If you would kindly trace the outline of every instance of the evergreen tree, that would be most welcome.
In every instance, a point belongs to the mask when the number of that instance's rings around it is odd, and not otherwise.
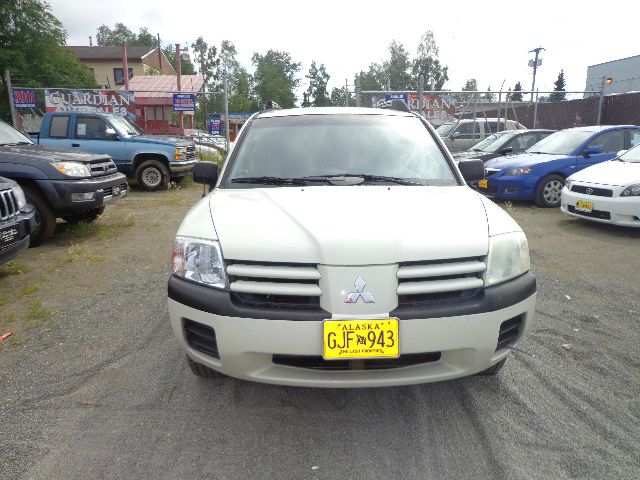
[[[549,100],[553,102],[561,101],[566,100],[566,96],[565,89],[566,84],[563,70],[561,70],[556,81],[554,83],[554,91],[549,96]]]
[[[522,87],[521,82],[518,81],[515,86],[511,95],[511,96],[510,100],[519,102],[523,101]]]
[[[311,64],[308,75],[305,77],[309,79],[309,86],[305,98],[305,102],[309,102],[311,106],[319,107],[332,105],[327,88],[327,84],[331,76],[326,71],[324,64],[320,64],[318,68],[314,59]],[[304,101],[302,106],[310,106],[308,105],[304,105]]]
[[[486,93],[484,94],[483,99],[489,102],[493,102],[495,100],[495,96],[491,91],[490,85],[489,87],[488,85]]]

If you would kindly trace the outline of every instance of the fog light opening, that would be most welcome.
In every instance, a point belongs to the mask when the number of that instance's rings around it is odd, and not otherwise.
[[[73,202],[77,202],[90,201],[94,199],[95,192],[85,192],[83,193],[72,193],[71,195],[71,199]]]

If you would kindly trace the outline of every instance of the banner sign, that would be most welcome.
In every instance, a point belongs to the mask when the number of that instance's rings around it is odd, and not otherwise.
[[[110,113],[125,116],[134,114],[134,93],[129,91],[121,90],[89,90],[67,89],[45,89],[45,104],[47,112],[72,112],[93,113],[97,112]]]
[[[36,94],[34,89],[13,89],[13,100],[15,108],[36,108]]]
[[[195,112],[196,106],[196,95],[191,93],[173,93],[173,111],[184,111]]]
[[[219,118],[210,118],[209,121],[209,133],[213,135],[221,135],[222,133],[222,120]]]
[[[411,111],[420,113],[431,123],[436,126],[453,121],[455,118],[455,113],[456,103],[455,98],[449,95],[435,94],[427,93],[423,94],[423,112],[418,112],[418,95],[415,93],[391,93],[393,94],[375,95],[372,98],[373,105],[377,105],[381,101],[389,101],[395,99],[405,100]]]

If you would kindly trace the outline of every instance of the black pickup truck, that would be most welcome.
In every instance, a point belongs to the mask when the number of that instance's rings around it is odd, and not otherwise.
[[[7,124],[0,121],[0,175],[12,179],[21,186],[28,202],[35,207],[35,228],[31,233],[30,246],[37,246],[53,234],[56,224],[56,218],[62,218],[68,222],[93,221],[103,212],[106,204],[125,196],[128,191],[128,185],[125,175],[118,172],[115,164],[108,155],[100,154],[90,154],[43,147],[35,144],[28,138]]]
[[[4,177],[0,177],[0,265],[12,259],[29,246],[29,236],[35,227],[35,211],[34,207],[28,204],[22,189],[17,183]]]

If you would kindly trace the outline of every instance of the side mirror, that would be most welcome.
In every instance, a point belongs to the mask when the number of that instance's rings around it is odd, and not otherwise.
[[[115,130],[116,129],[110,128],[106,128],[105,132],[105,136],[108,138],[112,140],[117,140],[119,139]]]
[[[194,182],[205,185],[209,185],[209,191],[213,190],[213,189],[217,183],[218,177],[218,168],[216,163],[204,161],[200,161],[193,166],[192,175]]]
[[[485,175],[485,170],[484,163],[480,160],[470,160],[466,161],[461,161],[458,163],[458,167],[463,177],[467,183],[474,181],[483,179]]]
[[[500,152],[501,155],[505,155],[509,154],[513,152],[513,147],[504,147]]]
[[[592,146],[588,146],[586,150],[584,152],[584,156],[587,157],[591,155],[599,154],[603,152],[603,150],[602,146],[599,146],[596,145]]]

